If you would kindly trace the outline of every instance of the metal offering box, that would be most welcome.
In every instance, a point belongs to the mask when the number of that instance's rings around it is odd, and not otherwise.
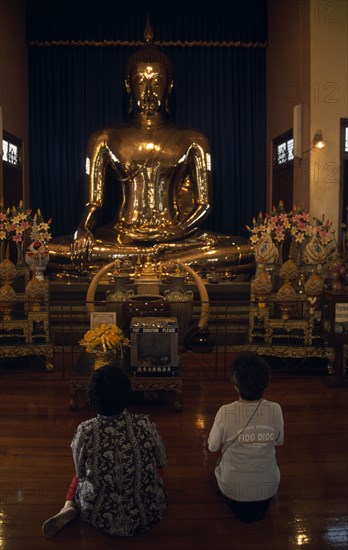
[[[179,362],[178,345],[178,325],[176,317],[133,317],[130,326],[131,358],[131,370],[133,375],[138,376],[172,376],[177,374]]]

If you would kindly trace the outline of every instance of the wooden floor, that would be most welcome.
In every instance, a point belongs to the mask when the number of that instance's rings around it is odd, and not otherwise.
[[[22,364],[22,368],[8,364],[0,368],[1,438],[1,475],[0,550],[39,550],[57,548],[68,550],[138,549],[145,550],[241,550],[245,549],[290,550],[301,548],[315,550],[348,549],[348,388],[328,387],[323,375],[275,371],[266,397],[282,404],[285,421],[285,445],[278,449],[278,461],[282,476],[279,492],[264,521],[247,525],[236,520],[214,489],[209,475],[217,456],[207,451],[207,439],[216,411],[221,404],[235,398],[233,387],[228,380],[206,368],[203,359],[193,362],[184,377],[183,409],[180,413],[173,408],[174,397],[168,391],[157,400],[146,400],[142,394],[135,394],[130,409],[150,413],[166,443],[169,464],[165,472],[165,481],[169,496],[169,506],[166,518],[150,531],[138,537],[128,539],[108,538],[77,518],[50,541],[41,536],[41,523],[60,509],[73,472],[73,466],[70,449],[70,440],[78,424],[93,415],[83,398],[77,413],[69,409],[69,370],[58,365],[50,372]]]

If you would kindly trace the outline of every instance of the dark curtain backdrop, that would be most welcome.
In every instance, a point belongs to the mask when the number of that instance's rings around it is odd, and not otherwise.
[[[209,2],[204,6],[194,3],[167,5],[163,3],[147,2],[145,7],[137,9],[116,1],[102,0],[98,2],[55,0],[27,0],[27,25],[29,52],[30,104],[30,174],[31,208],[41,208],[46,218],[52,216],[54,236],[69,234],[76,229],[85,201],[84,190],[85,150],[88,136],[98,128],[127,120],[127,103],[123,84],[127,59],[134,50],[134,45],[98,45],[98,41],[142,41],[147,14],[154,30],[154,40],[164,42],[182,41],[183,45],[160,46],[171,59],[174,67],[174,89],[171,100],[171,118],[178,123],[201,130],[208,136],[212,147],[213,210],[204,227],[225,234],[247,236],[245,226],[260,209],[264,210],[266,161],[265,145],[265,67],[267,31],[266,0],[231,0],[227,2]]]

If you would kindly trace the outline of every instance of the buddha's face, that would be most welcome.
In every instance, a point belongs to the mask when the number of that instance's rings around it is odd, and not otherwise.
[[[143,114],[150,115],[160,111],[166,94],[167,86],[166,70],[163,64],[159,62],[139,62],[134,68],[132,72],[130,84],[133,92],[133,96],[137,106],[137,110]]]

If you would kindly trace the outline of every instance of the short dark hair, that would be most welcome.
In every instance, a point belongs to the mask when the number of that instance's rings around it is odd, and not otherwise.
[[[94,371],[89,384],[87,394],[90,405],[94,407],[99,414],[109,416],[120,414],[125,409],[129,402],[131,393],[131,383],[129,378],[123,369],[114,365],[107,364]]]
[[[231,367],[232,381],[237,387],[242,398],[248,400],[256,400],[261,398],[269,383],[270,371],[270,367],[266,359],[255,352],[245,352],[237,355],[233,362]]]

